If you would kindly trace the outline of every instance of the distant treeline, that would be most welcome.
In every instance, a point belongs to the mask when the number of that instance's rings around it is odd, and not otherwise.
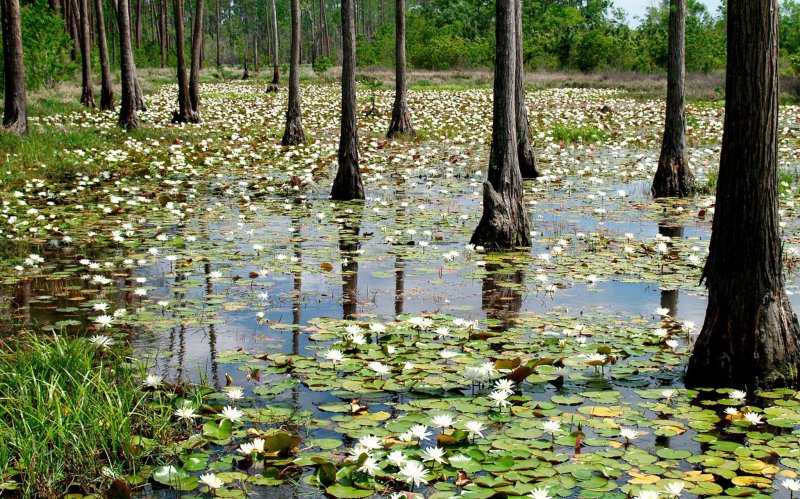
[[[614,7],[612,0],[523,0],[524,59],[530,70],[622,70],[655,73],[666,70],[669,2],[664,0],[649,9],[635,28],[626,24],[624,11]],[[407,61],[411,68],[437,70],[493,66],[494,53],[494,2],[489,0],[407,0]],[[206,0],[204,55],[205,66],[249,63],[251,71],[271,65],[274,51],[272,0]],[[22,0],[23,33],[28,89],[33,89],[71,77],[80,65],[69,14],[65,21],[64,8],[77,0]],[[130,0],[137,66],[174,66],[174,28],[170,0]],[[686,63],[689,72],[710,72],[725,66],[726,25],[725,18],[726,0],[717,12],[711,12],[698,0],[687,0]],[[301,60],[319,70],[338,64],[341,40],[339,0],[301,0],[303,46]],[[358,65],[392,67],[394,55],[394,0],[356,0],[358,46]],[[781,1],[781,71],[786,75],[800,74],[800,0]],[[289,1],[276,0],[279,65],[288,63],[290,24]],[[118,38],[115,19],[116,0],[106,0],[104,21],[109,38],[112,66],[118,65]],[[185,0],[186,26],[191,26],[195,0]],[[187,33],[187,51],[192,33]]]

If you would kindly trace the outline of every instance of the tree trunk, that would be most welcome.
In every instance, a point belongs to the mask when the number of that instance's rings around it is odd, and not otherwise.
[[[392,118],[387,136],[390,140],[400,134],[404,134],[415,135],[410,112],[408,108],[407,99],[407,80],[405,43],[406,35],[405,8],[405,0],[396,0],[396,15],[395,19],[396,29],[395,39],[396,91],[392,114]]]
[[[219,69],[220,65],[221,67],[220,49],[220,0],[217,0],[216,3],[215,28],[216,28],[215,34],[216,40],[215,39],[216,47],[216,65]]]
[[[357,311],[358,297],[358,263],[356,260],[360,246],[358,238],[360,231],[360,214],[352,214],[352,219],[345,222],[339,232],[339,247],[342,261],[341,265],[342,277],[342,297],[343,319],[348,320],[354,319]],[[343,0],[343,3],[348,2],[353,0]]]
[[[166,67],[167,59],[167,9],[167,0],[161,0],[160,3],[160,50],[161,62],[160,66],[163,68]]]
[[[199,123],[200,117],[199,107],[200,103],[200,95],[199,86],[201,67],[204,32],[204,4],[203,0],[196,0],[196,8],[194,21],[191,56],[191,64],[189,84],[189,100],[191,107],[191,111],[195,121]]]
[[[104,20],[103,0],[94,0],[97,21],[98,45],[101,67],[101,103],[100,105],[102,110],[114,110],[113,93],[113,86],[108,53],[107,41]]]
[[[499,322],[496,330],[507,331],[514,326],[522,307],[523,299],[521,291],[524,281],[524,272],[519,269],[509,269],[506,265],[496,264],[486,264],[485,269],[487,273],[482,279],[482,307],[488,319],[492,319]],[[514,265],[509,261],[509,266]]]
[[[142,28],[141,7],[142,0],[136,0],[136,5],[135,9],[136,11],[135,34],[135,40],[137,49],[141,47]]]
[[[709,293],[709,300],[704,324],[688,366],[686,381],[688,387],[706,386],[757,389],[797,385],[800,360],[800,326],[785,292],[777,197],[778,75],[778,0],[739,0],[728,5],[727,42],[726,109],[716,202],[709,256],[703,274]]]
[[[259,70],[259,64],[258,41],[258,37],[259,33],[257,32],[254,36],[253,40],[254,50],[254,70],[257,74]]]
[[[493,114],[493,129],[487,181],[483,184],[483,216],[471,239],[472,244],[500,250],[530,245],[529,223],[524,204],[524,195],[517,151],[516,108],[516,31],[515,0],[496,0],[496,51]]]
[[[659,161],[651,190],[653,197],[683,197],[693,194],[695,189],[695,181],[687,161],[685,132],[686,122],[684,100],[685,74],[685,0],[670,0],[669,29],[667,102],[664,133]]]
[[[80,101],[84,106],[95,108],[95,106],[92,77],[91,68],[91,42],[89,30],[89,12],[87,0],[77,0],[79,5],[79,36],[81,56],[82,82],[82,89]]]
[[[20,8],[18,0],[2,0],[2,22],[4,89],[4,101],[3,124],[4,128],[12,132],[20,134],[27,134],[28,130],[27,105],[25,86],[25,74],[24,67]]]
[[[321,54],[324,50],[324,55],[329,58],[331,57],[330,42],[330,35],[327,24],[327,19],[325,11],[325,0],[319,0],[320,17],[321,31],[323,39],[322,43]]]
[[[535,155],[526,105],[525,95],[522,18],[522,0],[515,0],[516,46],[516,69],[515,73],[516,101],[516,121],[518,145],[518,160],[521,173],[523,179],[532,179],[538,177],[535,161]]]
[[[129,130],[137,129],[139,125],[136,92],[136,70],[133,55],[131,40],[128,0],[118,0],[117,7],[117,13],[120,47],[121,85],[121,103],[118,123],[122,127]]]
[[[338,169],[331,193],[332,199],[345,201],[356,199],[364,199],[365,197],[359,166],[359,158],[356,107],[356,83],[355,74],[356,64],[355,23],[353,8],[354,0],[342,0],[341,6],[342,26],[342,101],[341,130],[338,154]]]
[[[279,58],[279,36],[277,14],[275,0],[272,0],[273,35],[273,77],[272,84],[276,86],[280,83]]]
[[[79,4],[80,0],[68,0],[70,4],[69,19],[65,20],[70,24],[70,32],[73,44],[71,57],[72,61],[77,60],[77,57],[81,50],[80,43],[80,25]]]
[[[291,17],[292,27],[291,50],[288,109],[286,115],[286,125],[284,134],[281,143],[283,146],[304,144],[306,140],[302,124],[302,113],[300,103],[299,68],[301,35],[300,31],[301,23],[301,16],[299,0],[291,0]]]
[[[183,0],[173,0],[173,11],[175,26],[177,65],[178,97],[178,111],[173,112],[172,123],[194,123],[197,121],[192,109],[189,94],[188,74],[186,70],[184,50],[184,11]]]

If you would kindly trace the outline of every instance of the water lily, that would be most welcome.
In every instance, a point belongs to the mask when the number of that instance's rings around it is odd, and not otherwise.
[[[424,449],[422,459],[424,461],[433,461],[438,462],[443,464],[446,462],[443,458],[445,450],[439,447],[433,446]]]
[[[643,489],[636,495],[634,499],[659,499],[660,495],[658,491],[647,489]]]
[[[424,425],[419,424],[412,426],[409,430],[410,434],[415,438],[421,442],[426,440],[432,435],[428,431],[428,427]]]
[[[497,390],[490,393],[489,397],[494,403],[498,408],[506,407],[511,405],[509,401],[507,400],[509,396],[509,392]]]
[[[416,487],[428,483],[427,476],[427,471],[421,463],[417,461],[408,461],[399,469],[399,474],[403,476],[405,482],[413,485]]]
[[[222,411],[222,415],[223,419],[231,420],[231,423],[235,423],[239,421],[243,418],[244,414],[240,409],[230,406],[225,406]]]
[[[371,476],[374,476],[376,472],[380,469],[377,460],[371,456],[367,456],[360,467],[357,470],[363,473],[365,473]]]
[[[366,435],[359,438],[358,443],[366,448],[371,450],[375,450],[383,448],[383,439],[379,437],[371,435]]]
[[[763,423],[762,417],[761,415],[754,412],[748,412],[744,413],[744,415],[745,420],[751,425],[759,425]]]
[[[89,340],[89,342],[97,346],[105,349],[109,348],[116,343],[114,339],[108,336],[104,335],[93,335]]]
[[[199,480],[208,487],[213,490],[217,489],[223,486],[224,482],[218,477],[213,473],[207,473],[209,474],[204,474],[200,476]]]
[[[101,315],[93,319],[99,329],[110,327],[114,321],[114,317],[110,315]]]
[[[431,420],[434,427],[439,427],[446,428],[452,426],[455,420],[451,414],[438,414],[432,417]]]
[[[624,438],[628,442],[635,439],[639,436],[639,432],[635,430],[629,428],[621,427],[620,430],[620,436]]]
[[[236,387],[231,387],[226,390],[226,394],[229,400],[234,401],[242,399],[244,395],[244,389]]]
[[[535,488],[529,493],[527,497],[534,499],[552,499],[548,492],[547,488]]]
[[[408,460],[407,456],[401,451],[395,450],[388,454],[386,458],[389,463],[399,468],[403,466]]]
[[[680,496],[685,487],[685,483],[681,481],[675,481],[667,483],[663,492],[667,495],[672,498],[676,498]]]
[[[747,395],[747,393],[743,391],[739,390],[734,390],[729,393],[729,398],[733,400],[741,403],[742,402],[746,399]]]
[[[198,417],[198,415],[195,408],[187,404],[175,410],[174,413],[176,417],[185,421],[190,421],[194,418]]]
[[[465,428],[470,435],[472,435],[473,439],[477,436],[484,437],[483,431],[485,428],[484,422],[474,420],[473,421],[469,421],[465,423]]]
[[[157,374],[149,374],[143,382],[144,385],[151,388],[156,388],[160,386],[163,381],[163,377]]]

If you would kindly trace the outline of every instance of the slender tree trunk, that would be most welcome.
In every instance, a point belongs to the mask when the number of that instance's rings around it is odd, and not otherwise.
[[[686,124],[684,98],[685,76],[685,0],[670,0],[669,29],[667,102],[664,132],[659,162],[652,186],[651,192],[654,197],[683,197],[693,194],[695,190],[695,181],[687,161],[685,132]]]
[[[142,24],[141,7],[142,0],[136,0],[136,6],[135,8],[136,12],[135,35],[135,40],[137,49],[141,47],[142,28]]]
[[[530,245],[529,223],[524,203],[524,195],[517,151],[518,138],[516,127],[516,40],[516,0],[496,0],[496,51],[493,114],[493,129],[487,181],[483,184],[483,216],[471,239],[472,244],[500,250]]]
[[[276,86],[275,88],[277,91],[277,86],[280,82],[279,59],[279,36],[277,14],[275,0],[272,0],[273,35],[273,76],[272,84]]]
[[[356,39],[354,10],[354,0],[342,0],[341,5],[342,27],[342,99],[341,132],[338,153],[338,169],[331,193],[332,199],[345,201],[365,198],[364,190],[359,167],[358,132],[357,128],[356,87],[355,73],[356,65]]]
[[[117,14],[120,48],[121,86],[121,95],[119,125],[124,128],[130,130],[137,129],[139,125],[136,92],[136,69],[134,61],[131,40],[128,0],[117,0]]]
[[[199,122],[200,116],[199,108],[200,102],[200,88],[199,90],[204,33],[204,4],[203,0],[196,0],[196,8],[194,21],[191,56],[191,64],[189,84],[189,99],[191,107],[191,111],[195,122]]]
[[[407,103],[407,80],[405,43],[406,35],[405,10],[405,0],[396,0],[396,13],[395,22],[396,26],[395,43],[396,91],[392,112],[392,118],[387,136],[390,140],[400,134],[406,134],[415,135],[415,131],[413,127],[411,115]]]
[[[144,100],[144,96],[143,91],[141,87],[141,82],[137,76],[134,80],[134,88],[135,92],[137,109],[140,111],[147,111],[147,107]]]
[[[167,59],[167,39],[168,35],[167,30],[167,0],[160,0],[160,35],[161,33],[160,42],[160,50],[161,62],[160,66],[163,68],[166,67]]]
[[[289,84],[289,94],[288,109],[286,115],[286,126],[284,135],[281,142],[283,146],[305,144],[305,136],[302,124],[302,114],[300,102],[299,67],[300,60],[301,28],[301,16],[299,0],[291,0],[292,33],[291,44],[291,54]]]
[[[72,60],[77,60],[77,57],[81,50],[80,43],[80,8],[79,6],[80,0],[69,0],[70,4],[70,16],[68,21],[70,24],[70,31],[73,43],[72,50],[73,53]]]
[[[325,9],[325,0],[319,0],[320,18],[321,27],[323,39],[323,45],[324,55],[329,58],[331,57],[330,40],[330,36]]]
[[[220,0],[216,0],[216,5],[215,26],[216,30],[215,33],[216,41],[215,39],[216,47],[216,65],[219,69],[220,65],[221,67],[220,49]]]
[[[4,101],[3,124],[5,129],[18,134],[27,134],[28,130],[27,105],[25,86],[25,72],[24,67],[20,8],[18,0],[2,0],[2,26],[4,87]]]
[[[97,19],[98,46],[101,66],[101,103],[100,105],[102,110],[114,110],[113,93],[113,86],[108,53],[107,40],[104,21],[103,0],[94,0],[95,8]]]
[[[254,54],[254,70],[257,74],[259,70],[258,43],[258,33],[257,31],[253,38]]]
[[[155,5],[155,0],[148,0],[150,15],[151,43],[152,42],[154,43],[158,41],[158,37],[159,29],[157,23],[157,17]]]
[[[515,73],[516,99],[516,119],[518,146],[518,161],[523,179],[532,179],[538,177],[535,163],[535,159],[525,96],[522,17],[522,0],[515,0],[516,44],[516,69]]]
[[[173,11],[175,26],[177,65],[178,97],[178,111],[173,112],[172,123],[194,123],[197,121],[192,110],[189,94],[189,85],[185,62],[184,47],[184,9],[183,0],[173,0]]]
[[[768,389],[779,386],[797,386],[800,363],[800,326],[785,292],[777,196],[778,86],[778,0],[738,0],[728,5],[727,44],[726,109],[716,202],[709,256],[703,274],[709,293],[709,300],[704,324],[689,362],[686,380],[687,387],[699,386]]]
[[[89,12],[87,0],[78,0],[79,5],[80,21],[79,25],[80,33],[81,64],[82,72],[82,89],[80,102],[85,106],[94,108],[95,106],[91,67],[91,42],[89,30]]]

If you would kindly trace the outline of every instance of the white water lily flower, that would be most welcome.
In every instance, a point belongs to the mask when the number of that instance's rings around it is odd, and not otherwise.
[[[754,412],[748,412],[744,414],[744,418],[752,425],[758,425],[762,424],[763,420],[762,421],[762,416]]]
[[[504,379],[499,379],[495,381],[495,389],[506,392],[512,394],[514,390],[515,383],[509,379],[503,378]]]
[[[371,476],[374,476],[376,472],[380,469],[377,460],[371,456],[367,456],[367,457],[362,464],[358,469],[358,471],[365,473]]]
[[[234,423],[242,419],[244,415],[243,411],[237,408],[230,406],[225,406],[222,411],[223,420],[224,419],[230,420],[233,424]]]
[[[194,418],[198,417],[198,415],[195,408],[187,404],[182,407],[175,410],[174,415],[178,418],[186,421],[190,421]]]
[[[674,481],[669,483],[665,486],[664,493],[668,495],[669,497],[676,498],[680,496],[682,492],[685,487],[685,483],[681,481]]]
[[[443,464],[446,462],[443,458],[445,450],[439,447],[433,446],[424,449],[422,457],[423,461],[433,461],[438,462]]]
[[[781,485],[789,490],[793,492],[800,491],[800,481],[793,479],[786,479],[781,482]]]
[[[335,364],[343,361],[344,357],[343,352],[335,349],[331,349],[324,353],[325,358]]]
[[[470,435],[484,437],[483,431],[485,428],[484,422],[472,420],[474,421],[469,421],[465,423],[465,428]]]
[[[360,438],[357,443],[371,450],[375,450],[383,448],[383,439],[379,437],[371,435],[367,435]]]
[[[431,418],[432,426],[446,428],[452,426],[454,422],[453,416],[449,414],[437,414]]]
[[[490,393],[489,397],[495,404],[499,408],[510,406],[510,402],[508,402],[509,392],[501,391],[497,390],[499,391],[494,391]]]
[[[385,333],[386,329],[386,326],[382,324],[378,323],[370,323],[369,326],[370,331],[374,333],[380,334]]]
[[[428,430],[428,427],[424,425],[420,424],[413,426],[409,429],[409,433],[415,438],[420,441],[424,441],[428,439],[431,434]]]
[[[212,473],[207,473],[209,474],[204,474],[200,476],[200,482],[204,483],[207,486],[211,489],[217,489],[223,486],[224,482],[218,477]]]
[[[554,434],[562,431],[561,424],[559,421],[545,421],[542,425],[542,429],[546,432],[554,435]]]
[[[99,329],[110,327],[114,321],[114,317],[110,315],[101,315],[93,319]]]
[[[351,335],[361,334],[361,330],[360,326],[353,324],[352,324],[345,327],[345,332],[350,335],[353,336]]]
[[[255,449],[255,448],[252,443],[242,443],[237,450],[238,453],[242,455],[247,456],[253,453]]]
[[[639,435],[639,432],[635,430],[623,427],[621,427],[620,430],[620,436],[626,439],[627,440],[632,440],[636,439]]]
[[[374,371],[381,376],[391,373],[391,368],[387,365],[377,361],[373,361],[368,363],[368,367]]]
[[[660,495],[661,494],[657,491],[647,489],[649,490],[641,490],[635,497],[635,499],[659,499]]]
[[[739,390],[734,390],[729,393],[729,398],[733,399],[733,400],[741,402],[745,400],[747,396],[747,393],[743,391]]]
[[[252,443],[254,450],[254,452],[262,453],[264,452],[265,440],[261,438],[255,438]]]
[[[548,492],[546,488],[536,488],[531,491],[527,497],[534,499],[552,499]]]
[[[227,389],[226,394],[228,398],[233,401],[242,399],[244,395],[244,389],[237,387],[231,387]]]
[[[663,317],[666,317],[670,315],[670,310],[669,308],[661,307],[657,307],[655,311],[655,315]]]
[[[157,374],[149,374],[142,383],[147,387],[156,388],[161,385],[163,381],[163,377]]]
[[[114,339],[108,336],[104,335],[93,335],[89,340],[89,342],[97,346],[105,349],[109,348],[116,343]]]
[[[413,483],[415,487],[428,483],[427,476],[427,471],[421,463],[417,461],[407,461],[400,470],[399,474],[403,476],[406,483]]]
[[[408,460],[407,456],[399,450],[395,450],[387,455],[387,461],[391,464],[399,468],[403,466]]]
[[[737,409],[733,407],[729,407],[725,409],[725,414],[729,416],[737,416],[740,414],[738,409]]]

